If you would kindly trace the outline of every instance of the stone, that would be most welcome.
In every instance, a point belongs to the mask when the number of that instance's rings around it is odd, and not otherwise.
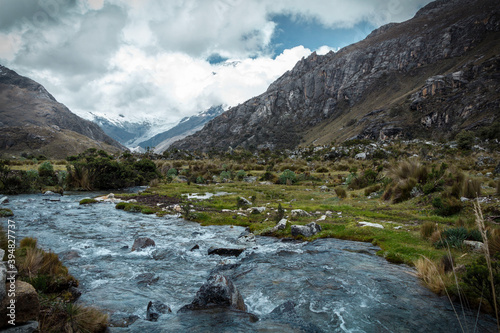
[[[0,205],[3,204],[5,204],[9,202],[9,201],[8,197],[4,196],[5,197],[0,198]]]
[[[355,155],[355,159],[361,160],[365,160],[367,158],[367,154],[364,152],[360,153],[359,153]]]
[[[380,224],[367,222],[359,222],[358,224],[362,227],[372,227],[377,228],[384,229],[384,226]]]
[[[151,239],[147,237],[140,237],[136,239],[135,240],[131,251],[134,251],[146,248],[147,247],[155,246],[155,242]]]
[[[43,195],[48,196],[52,195],[56,195],[56,193],[53,193],[55,192],[48,190],[50,191],[45,191],[43,194]]]
[[[202,310],[213,308],[221,308],[244,311],[247,309],[242,296],[230,278],[220,274],[216,274],[211,276],[208,280],[199,290],[191,303],[182,307],[179,312]]]
[[[161,315],[163,314],[170,313],[172,312],[169,306],[162,303],[163,302],[155,301],[150,301],[147,306],[146,319],[146,320],[156,322]]]
[[[152,273],[143,273],[136,276],[135,280],[136,280],[138,285],[141,286],[148,286],[156,283],[159,279],[159,277]]]
[[[484,250],[484,243],[482,242],[476,241],[464,240],[464,242],[463,242],[466,247],[470,249],[474,252],[483,252]]]
[[[78,251],[72,250],[64,252],[61,256],[61,259],[68,261],[71,260],[78,258],[80,258]]]
[[[291,211],[291,216],[294,217],[303,217],[312,216],[309,213],[301,209],[296,209]]]
[[[15,303],[15,319],[16,325],[31,321],[37,319],[39,312],[39,301],[37,292],[31,284],[18,280],[14,283],[16,284]],[[9,326],[8,321],[10,318],[8,316],[9,311],[8,307],[10,303],[9,297],[5,297],[0,308],[0,329]],[[9,282],[5,288],[9,289]]]
[[[272,233],[277,232],[279,230],[283,230],[285,229],[288,222],[287,219],[281,219],[271,230]]]
[[[494,174],[498,175],[499,173],[500,175],[500,162],[499,162],[494,171]]]
[[[127,327],[131,325],[137,321],[140,317],[136,315],[127,315],[113,314],[110,319],[109,322],[109,326],[112,327]]]
[[[331,190],[325,185],[323,185],[319,187],[320,191],[325,192],[327,192]]]
[[[190,250],[191,251],[197,250],[200,249],[199,245],[197,244],[193,246]]]
[[[17,325],[17,321],[15,326],[2,330],[2,332],[7,333],[30,333],[39,332],[38,327],[39,323],[36,321],[29,321],[21,325]]]
[[[292,225],[291,228],[291,232],[292,236],[296,236],[301,235],[305,237],[310,237],[316,234],[322,230],[321,226],[315,223],[316,222],[312,222],[306,225]]]
[[[253,176],[247,176],[249,177],[244,177],[243,180],[244,182],[251,183],[255,183],[257,181],[257,177]]]
[[[208,249],[208,255],[230,256],[234,256],[237,257],[246,249],[242,248],[214,248],[212,247]]]
[[[248,208],[250,209],[246,210],[252,214],[258,214],[263,213],[266,209],[266,207],[251,207],[253,208]]]
[[[238,241],[242,243],[244,243],[255,242],[256,240],[255,235],[252,233],[248,233],[248,234],[241,236],[238,237]]]
[[[317,221],[325,221],[327,217],[326,215],[322,215]]]
[[[239,202],[243,205],[248,206],[252,206],[252,203],[247,199],[243,197],[238,197]]]

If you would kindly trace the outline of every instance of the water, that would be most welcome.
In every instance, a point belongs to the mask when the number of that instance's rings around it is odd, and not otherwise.
[[[79,206],[79,200],[99,193],[87,193],[62,196],[58,202],[39,195],[11,196],[7,207],[14,211],[18,238],[36,237],[43,248],[50,249],[59,255],[72,274],[79,280],[82,293],[80,302],[98,307],[110,313],[111,319],[139,316],[138,321],[126,328],[111,328],[112,332],[368,332],[461,332],[460,324],[449,301],[444,297],[438,297],[420,285],[413,269],[403,265],[394,265],[375,255],[378,248],[368,243],[323,239],[312,242],[285,242],[269,237],[257,237],[255,242],[245,243],[237,240],[244,228],[225,226],[212,226],[206,227],[171,216],[161,217],[129,213],[115,209],[113,204],[107,203]],[[253,324],[245,313],[229,312],[207,312],[176,314],[178,309],[191,301],[212,270],[222,264],[237,264],[222,273],[232,278],[244,299],[249,311],[261,319]],[[496,327],[491,317],[481,314],[479,324],[475,324],[475,313],[467,312],[461,323],[467,326],[464,331],[494,332]],[[172,314],[162,315],[157,323],[145,321],[147,303],[152,300],[160,301],[172,307]],[[248,247],[237,259],[206,255],[211,246],[222,247]],[[151,237],[157,246],[140,252],[130,252],[134,239],[142,236]],[[271,311],[288,300],[296,303],[295,312],[270,316]],[[152,273],[150,281],[142,281],[145,273]],[[194,245],[199,245],[200,249],[191,251]],[[5,227],[7,219],[1,219]]]

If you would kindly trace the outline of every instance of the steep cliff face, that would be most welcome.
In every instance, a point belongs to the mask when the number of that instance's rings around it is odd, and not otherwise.
[[[23,153],[30,153],[43,154],[48,157],[61,158],[69,154],[77,153],[91,147],[107,150],[111,152],[117,152],[126,148],[105,134],[96,124],[81,118],[74,114],[65,106],[57,102],[55,98],[41,85],[30,79],[19,75],[15,72],[3,66],[0,66],[0,153],[4,153],[8,156]]]
[[[469,127],[468,119],[478,117],[496,117],[489,112],[494,109],[498,85],[498,62],[495,57],[499,54],[500,6],[499,1],[487,0],[466,1],[460,0],[434,2],[423,8],[410,20],[402,23],[386,25],[372,32],[365,40],[324,56],[312,55],[302,60],[272,84],[265,93],[229,110],[206,125],[203,130],[174,144],[175,148],[207,150],[211,148],[224,149],[231,147],[261,148],[268,147],[273,149],[290,148],[300,144],[319,143],[356,137],[384,138],[442,134],[443,127],[450,131]],[[447,127],[439,121],[451,95],[456,96],[455,105],[449,112]],[[480,110],[479,105],[473,103],[479,97],[491,102],[486,112]],[[487,91],[477,92],[477,84],[491,86]],[[469,111],[458,110],[466,103]],[[457,111],[468,116],[456,116]]]

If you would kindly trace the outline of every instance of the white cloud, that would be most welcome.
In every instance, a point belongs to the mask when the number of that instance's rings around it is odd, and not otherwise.
[[[351,27],[364,20],[378,26],[385,23],[407,19],[421,6],[431,0],[391,0],[387,1],[361,0],[342,1],[338,0],[255,0],[251,1],[239,0],[81,0],[76,2],[69,0],[51,0],[58,6],[32,7],[30,0],[0,0],[0,4],[9,11],[0,12],[0,61],[43,84],[56,98],[81,115],[96,112],[112,115],[124,114],[130,117],[164,119],[171,122],[218,104],[235,105],[265,91],[269,84],[311,51],[301,45],[288,50],[273,58],[271,41],[277,26],[270,20],[273,14],[289,15],[296,20],[316,21],[327,27]],[[214,65],[204,60],[213,53],[231,60]],[[325,45],[315,50],[320,55],[336,49],[336,45]],[[47,17],[42,28],[33,18],[43,16]]]

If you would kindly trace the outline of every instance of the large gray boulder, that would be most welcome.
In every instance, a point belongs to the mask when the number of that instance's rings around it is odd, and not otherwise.
[[[178,312],[184,312],[196,310],[204,310],[214,308],[225,308],[235,310],[246,311],[246,306],[242,296],[234,284],[227,276],[216,274],[211,276],[208,280],[199,290],[191,303],[182,307]]]
[[[321,226],[315,223],[316,222],[312,222],[306,225],[292,225],[291,228],[291,232],[292,236],[296,236],[301,235],[305,237],[310,237],[316,234],[322,230]]]
[[[286,227],[288,221],[286,220],[288,219],[281,219],[277,224],[277,225],[272,228],[271,231],[272,233],[276,232],[280,230],[284,230]]]
[[[163,314],[170,313],[172,312],[169,306],[162,303],[163,302],[155,301],[150,301],[147,307],[146,320],[155,322]]]
[[[147,237],[140,237],[136,239],[135,240],[131,251],[134,251],[146,248],[147,247],[155,246],[155,241]]]

